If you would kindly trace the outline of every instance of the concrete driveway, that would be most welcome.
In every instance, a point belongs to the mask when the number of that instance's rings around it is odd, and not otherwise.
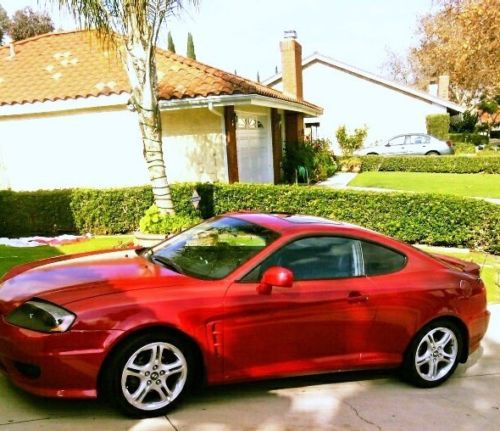
[[[125,419],[108,407],[96,401],[73,401],[44,399],[33,397],[11,386],[4,377],[0,377],[0,431],[69,430],[191,431],[232,431],[236,430],[273,431],[306,430],[310,431],[337,430],[441,430],[469,430],[500,430],[500,305],[490,307],[492,318],[488,333],[480,351],[476,352],[465,365],[461,365],[453,377],[444,386],[431,390],[417,389],[402,383],[392,373],[349,373],[284,380],[206,389],[192,397],[167,417],[144,420]]]

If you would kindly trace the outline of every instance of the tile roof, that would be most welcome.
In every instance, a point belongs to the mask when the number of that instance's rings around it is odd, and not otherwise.
[[[60,33],[50,33],[14,43],[15,55],[11,56],[10,46],[0,47],[0,106],[91,97],[96,96],[128,93],[130,89],[124,68],[116,50],[97,39],[95,32],[89,31],[73,31]],[[301,102],[269,87],[170,52],[157,49],[157,63],[159,95],[159,100],[168,100],[212,96],[244,94],[255,94],[301,104],[309,108],[322,109],[307,102]]]

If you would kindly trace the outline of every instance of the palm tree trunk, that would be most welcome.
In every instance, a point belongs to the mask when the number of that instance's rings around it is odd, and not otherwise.
[[[129,32],[126,45],[126,67],[131,87],[131,102],[137,111],[143,147],[143,152],[153,190],[154,200],[161,213],[175,214],[170,188],[166,173],[166,167],[163,154],[162,141],[161,116],[156,93],[156,70],[154,63],[155,45],[148,40],[152,35],[146,35],[143,28],[141,32],[136,24],[131,22],[129,26]]]

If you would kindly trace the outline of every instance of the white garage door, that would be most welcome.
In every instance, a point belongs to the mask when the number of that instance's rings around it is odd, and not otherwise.
[[[273,183],[274,179],[273,171],[272,144],[269,121],[267,116],[257,116],[238,113],[238,118],[236,134],[239,180],[240,182],[253,183]]]

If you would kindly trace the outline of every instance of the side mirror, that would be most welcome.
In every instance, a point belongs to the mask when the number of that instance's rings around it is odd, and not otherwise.
[[[287,288],[292,287],[294,280],[293,273],[288,269],[283,267],[277,266],[272,266],[267,269],[262,276],[261,281],[257,289],[258,293],[268,295],[271,293],[273,286],[278,287],[282,287]]]

